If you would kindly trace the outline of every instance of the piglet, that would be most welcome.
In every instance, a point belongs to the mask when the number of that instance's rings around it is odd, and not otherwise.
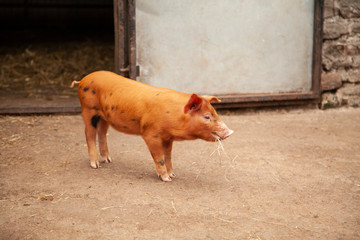
[[[189,94],[152,86],[125,78],[114,73],[106,71],[97,71],[86,76],[80,81],[73,81],[71,87],[78,85],[78,94],[81,105],[81,111],[85,127],[85,132],[91,168],[99,168],[98,154],[96,148],[96,135],[98,139],[102,162],[108,163],[112,161],[108,150],[106,134],[110,125],[118,131],[129,134],[141,135],[146,143],[154,161],[157,174],[162,181],[171,181],[175,176],[172,166],[171,155],[173,141],[200,139],[208,141],[224,140],[233,133],[220,119],[210,102],[221,102],[218,98],[211,96],[200,96],[196,94]]]

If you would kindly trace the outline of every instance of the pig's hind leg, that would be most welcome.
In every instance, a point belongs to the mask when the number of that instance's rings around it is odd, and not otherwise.
[[[85,131],[86,139],[88,147],[88,151],[90,159],[90,164],[92,168],[99,168],[98,154],[96,148],[96,144],[97,126],[100,120],[101,119],[99,115],[94,114],[93,115],[91,111],[84,110],[82,111],[82,115],[85,125]]]
[[[101,118],[98,123],[97,127],[98,137],[99,146],[100,150],[100,154],[102,162],[108,163],[112,162],[111,158],[109,155],[109,153],[107,143],[107,139],[106,135],[109,127],[109,123],[105,121],[105,120]]]

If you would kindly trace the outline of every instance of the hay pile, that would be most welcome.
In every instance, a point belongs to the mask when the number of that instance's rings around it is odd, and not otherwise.
[[[30,95],[33,95],[45,92],[50,92],[63,93],[70,92],[68,88],[69,84],[74,80],[79,80],[89,73],[98,70],[114,70],[114,45],[113,41],[103,41],[99,39],[88,39],[80,41],[47,41],[28,44],[24,43],[20,46],[14,46],[10,47],[5,45],[0,46],[0,63],[1,67],[0,78],[0,89],[2,92],[7,91],[17,91],[26,92]]]

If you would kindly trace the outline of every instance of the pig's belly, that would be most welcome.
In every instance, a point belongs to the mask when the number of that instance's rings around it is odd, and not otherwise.
[[[108,121],[112,127],[118,131],[128,134],[131,134],[140,135],[140,120],[136,118],[125,119],[119,118],[115,118],[117,119],[109,119]]]

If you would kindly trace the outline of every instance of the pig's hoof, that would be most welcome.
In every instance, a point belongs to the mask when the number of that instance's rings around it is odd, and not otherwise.
[[[111,163],[112,161],[111,157],[109,156],[105,157],[107,156],[102,156],[101,159],[102,157],[102,162],[107,163]]]
[[[169,176],[171,179],[176,177],[177,176],[173,173],[170,173]]]
[[[99,168],[99,162],[98,161],[96,162],[90,162],[90,166],[95,169]]]
[[[163,177],[160,175],[157,176],[161,179],[159,180],[161,180],[165,182],[170,182],[173,180],[168,176]]]
[[[165,182],[171,182],[172,180],[169,176],[164,178],[161,177],[161,180]]]

